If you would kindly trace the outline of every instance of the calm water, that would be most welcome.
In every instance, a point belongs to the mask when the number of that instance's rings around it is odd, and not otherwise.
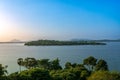
[[[65,63],[65,62],[69,61],[73,63],[75,62],[78,63],[82,63],[82,61],[83,59],[88,57],[89,56],[93,56],[99,59],[103,59],[107,61],[109,66],[110,71],[111,70],[120,71],[120,43],[116,42],[112,42],[105,45],[100,45],[94,46],[90,45],[80,46],[39,46],[35,47],[37,46],[33,46],[27,47],[29,46],[24,46],[24,44],[0,44],[0,63],[6,65],[8,65],[8,71],[9,73],[14,72],[19,70],[19,66],[17,64],[17,59],[21,57],[23,58],[28,57],[34,57],[38,59],[48,58],[50,59],[54,59],[58,57],[61,61],[61,65],[64,65]]]

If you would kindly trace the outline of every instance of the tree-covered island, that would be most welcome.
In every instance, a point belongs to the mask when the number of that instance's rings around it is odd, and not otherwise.
[[[99,42],[91,41],[65,41],[51,40],[36,40],[38,41],[34,41],[26,42],[25,45],[30,46],[53,46],[56,45],[54,46],[58,45],[57,46],[70,45],[106,45],[106,43]]]

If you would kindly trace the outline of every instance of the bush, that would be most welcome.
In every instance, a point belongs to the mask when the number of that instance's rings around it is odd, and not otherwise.
[[[96,71],[98,72],[94,72],[88,79],[89,80],[120,80],[120,73],[113,72],[103,71]]]

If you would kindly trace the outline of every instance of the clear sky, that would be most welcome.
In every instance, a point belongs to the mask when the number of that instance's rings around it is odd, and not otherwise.
[[[81,39],[120,39],[120,1],[118,0],[0,0],[0,41],[8,41],[12,39],[28,40],[47,39],[67,40],[76,38]]]

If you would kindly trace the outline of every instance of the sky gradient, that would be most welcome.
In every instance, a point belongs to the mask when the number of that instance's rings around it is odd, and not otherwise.
[[[76,38],[81,39],[120,39],[120,1],[118,0],[0,0],[0,41],[8,41],[13,39],[28,40],[48,39],[63,40],[67,40]]]

